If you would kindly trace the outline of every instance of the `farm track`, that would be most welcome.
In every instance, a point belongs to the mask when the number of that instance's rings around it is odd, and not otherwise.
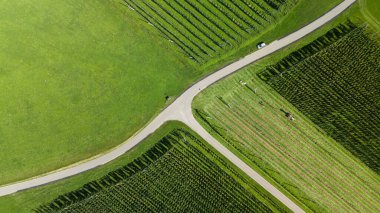
[[[197,94],[212,84],[244,67],[289,45],[304,37],[333,19],[340,14],[357,0],[346,0],[310,24],[287,36],[270,44],[264,48],[248,55],[208,76],[195,84],[189,88],[170,105],[158,115],[144,128],[128,140],[106,153],[94,157],[88,160],[39,176],[0,187],[0,196],[8,195],[18,191],[32,188],[43,185],[75,175],[102,165],[111,161],[120,156],[138,144],[160,127],[163,123],[173,120],[177,120],[186,124],[217,150],[281,202],[294,212],[304,212],[301,208],[273,186],[230,151],[222,145],[205,130],[195,119],[192,113],[192,101]]]

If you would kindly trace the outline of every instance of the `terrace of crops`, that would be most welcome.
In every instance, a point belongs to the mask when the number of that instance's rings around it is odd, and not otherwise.
[[[234,211],[243,212],[284,212],[288,211],[269,195],[255,184],[240,173],[204,142],[200,140],[187,130],[183,129],[174,129],[146,152],[132,162],[111,172],[104,177],[86,184],[81,188],[58,197],[50,203],[41,205],[33,210],[40,213],[47,212],[230,212]]]
[[[136,11],[147,22],[153,27],[160,31],[167,40],[176,44],[186,56],[200,64],[204,63],[211,59],[219,56],[223,54],[227,51],[237,47],[248,39],[261,33],[271,25],[276,25],[283,16],[284,16],[297,4],[298,0],[222,0],[200,1],[182,0],[178,1],[164,0],[141,1],[137,0],[124,0],[130,9]]]
[[[196,117],[206,128],[232,151],[294,199],[303,204],[305,209],[317,212],[334,212],[343,211],[376,212],[380,211],[380,179],[378,174],[379,136],[379,111],[380,55],[377,37],[367,25],[355,24],[348,21],[337,26],[313,42],[294,52],[277,63],[264,67],[259,64],[253,65],[205,90],[195,100],[193,106]]]

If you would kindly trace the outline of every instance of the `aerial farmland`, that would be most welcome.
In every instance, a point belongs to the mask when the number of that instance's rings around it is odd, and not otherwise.
[[[376,0],[160,0],[30,1],[0,1],[0,117],[0,212],[280,212],[380,212],[380,2]]]

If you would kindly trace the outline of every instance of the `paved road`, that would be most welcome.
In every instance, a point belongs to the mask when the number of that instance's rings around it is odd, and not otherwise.
[[[189,88],[170,105],[155,118],[143,129],[128,140],[106,153],[92,158],[84,162],[80,162],[74,165],[46,174],[26,180],[0,187],[0,196],[8,195],[18,191],[27,189],[42,185],[66,178],[105,164],[122,155],[140,142],[156,130],[164,123],[171,120],[178,120],[183,122],[196,132],[233,163],[285,205],[295,212],[303,212],[303,210],[252,169],[235,155],[222,145],[207,132],[195,119],[192,114],[191,105],[195,96],[208,86],[248,65],[276,51],[289,45],[310,33],[331,20],[342,12],[355,2],[355,0],[345,0],[339,5],[315,21],[295,32],[285,37],[270,44],[264,48],[248,55],[216,72],[200,81]]]

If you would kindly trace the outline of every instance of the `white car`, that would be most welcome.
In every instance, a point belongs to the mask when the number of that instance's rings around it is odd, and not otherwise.
[[[257,48],[260,49],[266,46],[267,45],[263,42],[259,42],[261,43],[257,44]]]

